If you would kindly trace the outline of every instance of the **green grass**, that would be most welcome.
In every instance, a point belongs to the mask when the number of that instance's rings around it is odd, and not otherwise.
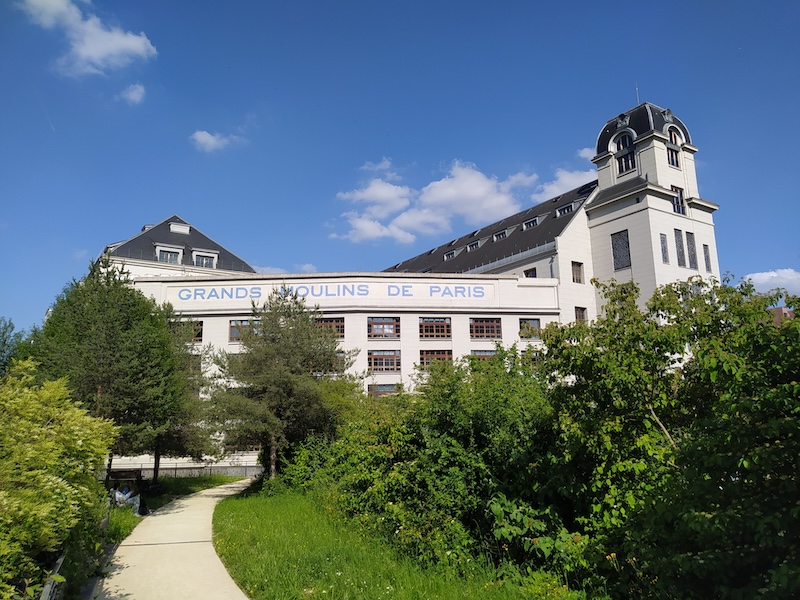
[[[580,594],[565,590],[554,577],[542,574],[527,579],[525,585],[509,585],[498,579],[492,571],[475,567],[471,580],[447,576],[421,567],[412,560],[399,557],[390,548],[373,538],[361,535],[343,522],[333,522],[311,498],[294,492],[288,492],[269,497],[254,495],[224,499],[214,512],[214,544],[218,554],[241,589],[253,600],[272,600],[314,598],[345,600],[389,598],[399,600],[478,598],[533,598],[549,600],[584,597]]]
[[[211,475],[187,478],[159,478],[160,492],[152,494],[145,492],[144,497],[148,507],[152,512],[179,497],[242,479],[241,477],[237,477],[217,475]],[[121,542],[129,535],[142,518],[135,515],[132,507],[112,507],[109,517],[109,523],[107,531],[110,541],[114,543]]]

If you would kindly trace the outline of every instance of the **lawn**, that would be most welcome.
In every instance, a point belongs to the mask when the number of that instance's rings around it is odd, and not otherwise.
[[[273,496],[250,495],[225,499],[216,508],[213,525],[215,548],[237,584],[252,600],[273,600],[315,598],[346,600],[391,598],[398,600],[477,598],[534,598],[547,600],[582,598],[583,594],[567,591],[555,578],[545,575],[528,580],[525,586],[505,585],[493,572],[476,566],[469,580],[422,568],[412,560],[397,556],[391,548],[377,540],[361,534],[344,522],[333,521],[310,497],[293,492],[286,492]]]

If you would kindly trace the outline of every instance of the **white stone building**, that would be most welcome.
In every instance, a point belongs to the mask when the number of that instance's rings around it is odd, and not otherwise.
[[[600,304],[590,279],[638,282],[644,301],[658,285],[698,275],[720,279],[712,215],[718,205],[700,198],[694,165],[695,148],[687,127],[669,111],[646,102],[608,121],[597,138],[597,180],[448,242],[379,273],[335,273],[304,275],[264,275],[175,215],[125,241],[108,246],[105,251],[114,261],[124,263],[138,288],[160,302],[171,302],[178,312],[203,324],[196,341],[232,352],[240,350],[239,331],[250,315],[252,302],[263,302],[273,288],[289,287],[324,312],[324,324],[337,329],[344,349],[359,349],[353,372],[368,373],[367,386],[372,393],[392,392],[400,382],[410,387],[416,367],[436,359],[448,360],[465,355],[489,356],[498,341],[504,345],[537,343],[537,338],[526,334],[548,323],[595,319]]]

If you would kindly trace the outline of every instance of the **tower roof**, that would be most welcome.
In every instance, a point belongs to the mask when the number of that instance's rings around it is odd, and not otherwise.
[[[680,130],[686,143],[692,144],[689,132],[684,123],[672,113],[670,109],[665,109],[648,102],[645,102],[608,121],[597,138],[596,151],[598,155],[606,153],[610,142],[615,133],[621,129],[631,129],[636,133],[636,137],[654,131],[665,133],[668,127],[672,125]]]

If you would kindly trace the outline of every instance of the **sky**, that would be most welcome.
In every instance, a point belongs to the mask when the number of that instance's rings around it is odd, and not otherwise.
[[[41,324],[47,309],[70,281],[81,278],[106,245],[133,237],[144,226],[177,215],[264,273],[379,271],[595,178],[592,158],[597,136],[608,120],[645,100],[674,111],[692,134],[701,196],[721,206],[714,216],[721,272],[752,279],[760,290],[780,286],[800,294],[800,176],[796,148],[800,135],[800,4],[794,0],[674,2],[417,1],[210,1],[13,0],[0,3],[0,313],[20,330]]]

